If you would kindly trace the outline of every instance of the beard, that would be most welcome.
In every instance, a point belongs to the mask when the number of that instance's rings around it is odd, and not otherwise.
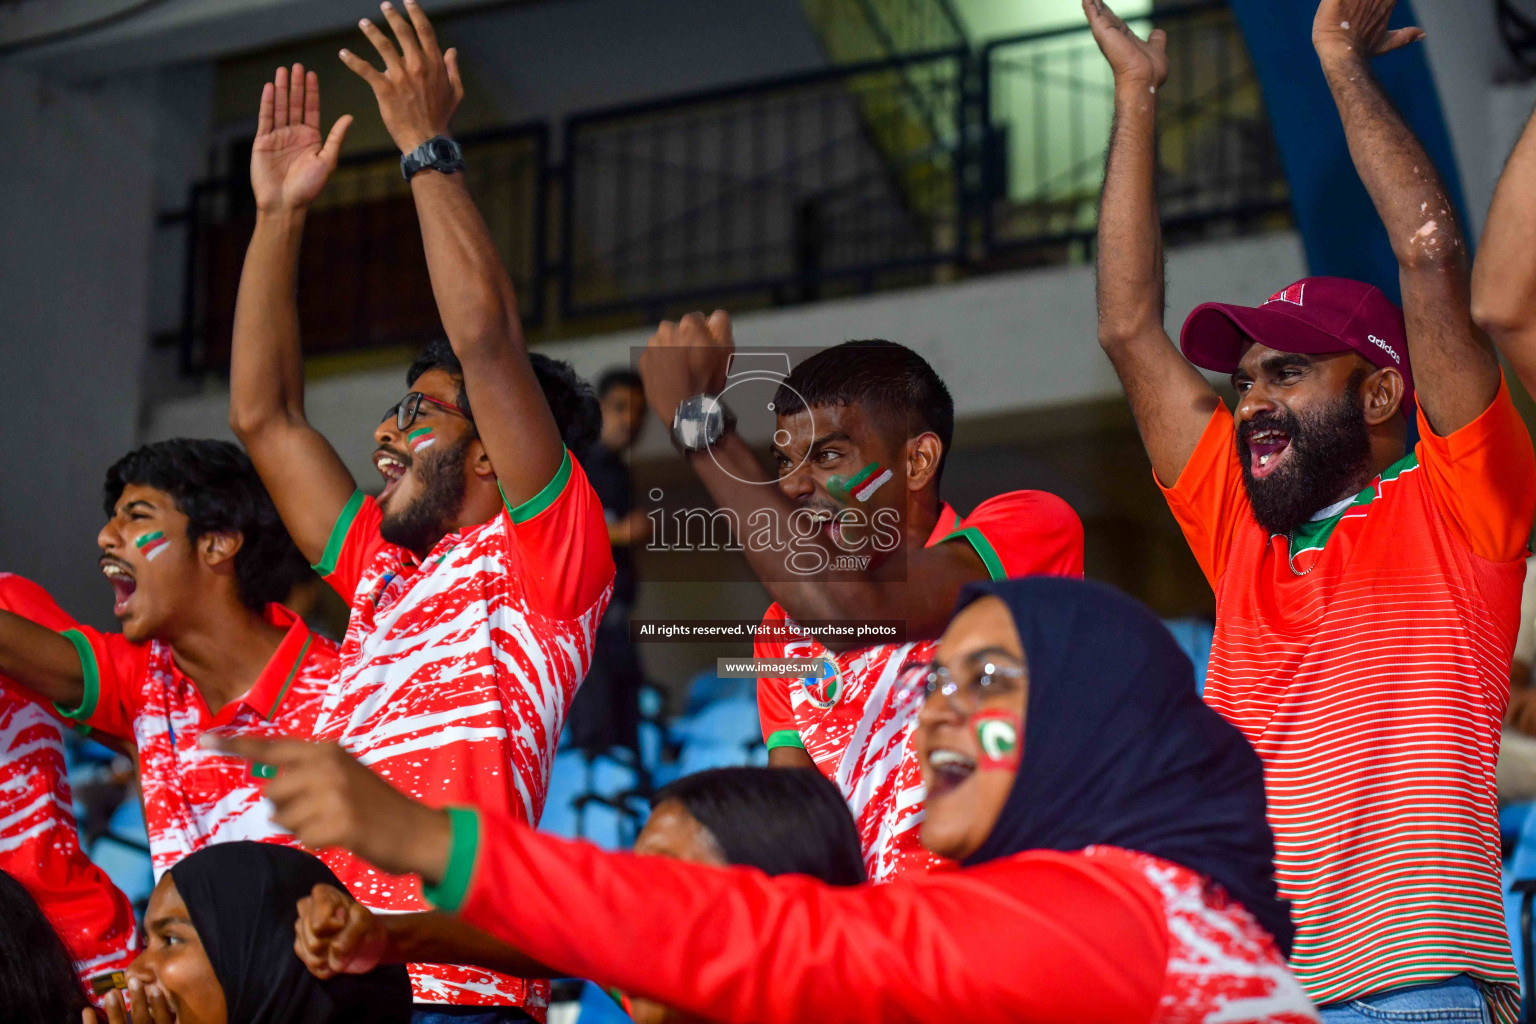
[[[1235,440],[1253,515],[1258,524],[1271,535],[1288,535],[1322,509],[1342,498],[1360,479],[1370,464],[1371,447],[1357,382],[1352,379],[1345,393],[1332,405],[1311,416],[1301,417],[1289,413],[1261,415],[1239,425]],[[1283,431],[1289,435],[1290,458],[1273,472],[1260,479],[1253,478],[1250,439],[1254,433],[1268,428]]]
[[[467,486],[463,466],[464,455],[472,438],[466,434],[457,444],[414,459],[414,467],[422,484],[422,493],[406,507],[384,516],[380,523],[380,534],[386,541],[424,557],[448,531],[462,509]]]

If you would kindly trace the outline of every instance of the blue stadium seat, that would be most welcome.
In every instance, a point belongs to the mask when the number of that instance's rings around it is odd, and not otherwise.
[[[586,981],[582,990],[576,1024],[623,1024],[632,1020],[622,1009],[617,1002],[592,981]]]
[[[678,720],[672,726],[673,735],[681,744],[732,745],[747,747],[762,741],[757,706],[754,698],[735,697],[711,703],[698,712]]]
[[[549,786],[543,813],[539,824],[540,830],[565,838],[576,838],[576,816],[574,800],[586,789],[586,762],[580,751],[562,750],[557,753],[552,764]]]
[[[154,886],[153,870],[148,845],[148,838],[139,801],[131,798],[124,801],[113,814],[108,832],[91,843],[88,855],[108,876],[136,908],[143,908]]]
[[[1165,619],[1164,624],[1173,635],[1179,646],[1190,659],[1194,667],[1197,692],[1203,693],[1213,639],[1213,625],[1209,621],[1197,618]]]
[[[716,702],[728,700],[747,700],[756,701],[757,680],[749,678],[722,678],[709,671],[704,671],[695,676],[690,683],[684,711],[684,717],[692,717]]]

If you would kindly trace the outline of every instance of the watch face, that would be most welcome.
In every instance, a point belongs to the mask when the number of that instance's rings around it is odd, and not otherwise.
[[[454,148],[447,140],[434,140],[431,144],[431,152],[434,160],[438,162],[452,162],[454,158]]]

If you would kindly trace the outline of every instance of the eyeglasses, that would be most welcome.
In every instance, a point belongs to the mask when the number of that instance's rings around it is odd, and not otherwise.
[[[398,430],[407,431],[417,418],[422,403],[426,402],[467,419],[467,414],[454,403],[445,402],[420,392],[413,391],[404,396],[401,400],[387,410],[381,418],[381,422],[393,416]]]
[[[975,679],[965,682],[955,680],[946,666],[929,663],[914,664],[904,669],[897,684],[901,699],[925,702],[936,694],[941,695],[955,712],[967,717],[975,713],[985,699],[1015,692],[1026,677],[1025,669],[988,660],[982,663]]]

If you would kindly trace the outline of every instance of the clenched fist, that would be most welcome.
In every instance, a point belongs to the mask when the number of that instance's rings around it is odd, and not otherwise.
[[[717,394],[723,390],[734,346],[730,316],[722,310],[717,310],[707,318],[700,312],[690,313],[678,322],[663,321],[639,358],[638,365],[648,403],[670,431],[679,403],[699,393]]]

